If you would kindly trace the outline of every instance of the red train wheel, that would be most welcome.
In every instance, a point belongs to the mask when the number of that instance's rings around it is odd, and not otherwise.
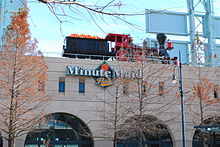
[[[137,62],[141,62],[145,60],[145,52],[143,51],[135,51],[134,55],[133,56],[134,60]]]
[[[116,57],[117,61],[128,61],[129,60],[129,56],[128,51],[124,50],[120,50],[116,52]]]

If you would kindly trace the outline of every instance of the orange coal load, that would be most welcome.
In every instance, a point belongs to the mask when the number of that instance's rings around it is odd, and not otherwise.
[[[97,36],[88,35],[82,34],[72,34],[68,36],[71,37],[82,38],[95,39],[105,39]]]

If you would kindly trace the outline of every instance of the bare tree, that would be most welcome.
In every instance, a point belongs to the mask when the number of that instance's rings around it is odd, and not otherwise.
[[[130,5],[125,2],[118,0],[108,0],[90,1],[60,0],[35,0],[37,1],[48,6],[48,8],[51,12],[57,19],[60,23],[60,29],[62,33],[62,24],[65,23],[69,23],[74,24],[76,20],[84,20],[92,22],[103,32],[107,34],[106,29],[104,29],[103,25],[105,25],[110,26],[112,23],[117,25],[119,21],[120,22],[132,28],[134,28],[142,31],[146,30],[143,27],[138,25],[131,21],[130,22],[132,16],[132,18],[135,16],[145,15],[144,9],[133,12],[130,11],[131,7],[133,10],[133,6]]]
[[[105,107],[102,109],[100,111],[105,122],[104,127],[103,125],[104,130],[107,130],[106,134],[111,135],[107,137],[112,139],[115,147],[121,140],[122,142],[133,138],[137,138],[138,144],[141,147],[142,147],[143,143],[143,137],[144,139],[147,132],[149,136],[165,136],[169,137],[168,129],[164,123],[160,120],[155,117],[160,116],[166,113],[166,110],[168,110],[177,103],[172,100],[164,102],[163,104],[165,95],[169,93],[172,87],[167,86],[165,87],[165,82],[170,83],[171,79],[171,76],[165,77],[162,75],[171,70],[172,70],[172,66],[163,64],[156,64],[148,62],[142,62],[138,63],[130,62],[122,63],[121,61],[119,69],[123,66],[123,71],[119,70],[114,85],[110,88],[106,89],[106,93],[110,94],[109,99],[105,99]],[[160,102],[161,104],[157,105],[157,107],[152,107],[151,104]],[[175,118],[173,117],[166,120],[169,121]]]
[[[37,41],[31,39],[31,35],[29,29],[29,25],[27,21],[28,12],[23,10],[15,14],[12,17],[11,25],[8,26],[6,34],[4,37],[4,42],[3,47],[0,53],[0,100],[0,131],[4,132],[2,137],[8,141],[8,147],[15,147],[15,139],[21,135],[33,130],[38,126],[44,121],[44,115],[43,111],[46,105],[48,98],[45,91],[45,86],[47,78],[46,74],[47,68],[45,63],[44,58],[41,52],[37,50]]]
[[[146,132],[152,135],[159,135],[153,133],[157,132],[161,135],[165,132],[167,131],[165,127],[157,127],[162,123],[160,120],[154,119],[151,121],[149,117],[146,117],[152,115],[161,116],[163,112],[164,112],[174,105],[169,105],[171,101],[167,101],[161,105],[157,105],[156,107],[152,107],[151,104],[154,104],[160,102],[163,97],[170,92],[170,87],[167,86],[165,89],[165,83],[170,83],[171,79],[172,78],[168,77],[163,76],[167,70],[168,72],[171,67],[170,65],[160,64],[156,64],[148,62],[142,62],[138,63],[135,63],[131,66],[133,71],[136,67],[136,69],[139,69],[141,73],[141,77],[132,81],[129,81],[129,96],[128,94],[130,106],[129,113],[132,117],[131,117],[134,122],[130,126],[131,128],[135,126],[136,126],[136,133],[138,142],[138,146],[141,147],[143,146],[143,139],[145,135],[144,135]],[[152,125],[147,126],[145,120],[147,120],[152,123],[153,121]]]
[[[191,113],[190,113],[192,116],[194,120],[193,120],[195,125],[199,126],[210,125],[206,121],[210,119],[215,118],[220,114],[216,112],[216,108],[219,107],[218,91],[220,90],[220,86],[215,83],[216,74],[219,70],[216,68],[205,67],[199,66],[200,67],[195,67],[194,66],[195,70],[191,72],[193,73],[191,76],[195,78],[194,82],[191,82],[187,85],[192,88],[191,89],[192,94],[185,102],[187,107]],[[209,137],[209,133],[200,131],[196,137],[199,137],[201,143],[200,146],[205,146],[205,139],[207,138],[207,134]],[[194,106],[196,105],[197,107]]]
[[[125,119],[126,117],[125,105],[124,105],[126,100],[123,91],[123,86],[124,82],[129,79],[119,78],[115,77],[116,73],[115,72],[116,69],[113,70],[108,64],[109,63],[105,62],[100,65],[100,68],[105,71],[109,70],[113,73],[111,76],[107,77],[103,77],[99,78],[99,80],[104,82],[106,80],[110,83],[111,87],[106,87],[103,89],[104,93],[104,96],[100,97],[97,98],[104,103],[101,105],[96,109],[97,114],[103,121],[103,123],[99,129],[100,129],[100,136],[97,136],[97,138],[100,138],[113,141],[113,146],[116,147],[117,145],[117,141],[119,138],[116,133],[120,130],[121,125]],[[86,135],[91,135],[88,133],[86,133]],[[118,67],[119,66],[115,67],[118,68]]]
[[[123,81],[120,79],[115,79],[112,86],[104,90],[105,91],[105,95],[109,95],[103,100],[102,98],[104,104],[103,107],[99,108],[98,109],[98,114],[102,119],[103,117],[104,122],[101,129],[103,133],[102,133],[105,139],[114,141],[113,142],[113,147],[116,147],[117,145],[117,141],[119,138],[119,136],[117,136],[117,132],[120,130],[120,126],[125,119],[126,118],[125,109],[124,111],[125,105],[124,107],[125,102],[124,95],[122,91],[122,89]]]
[[[191,70],[192,74],[193,79],[194,78],[193,82],[190,82],[187,86],[191,88],[190,90],[192,93],[191,97],[189,97],[186,101],[187,107],[190,111],[194,119],[194,124],[203,126],[205,125],[209,125],[206,121],[216,117],[218,115],[215,110],[219,100],[218,97],[218,91],[220,90],[220,86],[215,82],[216,76],[218,72],[218,68],[215,68],[205,67],[205,64],[203,64],[205,60],[203,55],[202,55],[205,50],[206,50],[206,46],[204,44],[200,39],[197,32],[196,38],[194,41],[193,45],[195,46],[195,50],[197,62],[197,66],[194,67],[194,70]],[[207,137],[207,132],[204,132],[200,131],[197,135],[197,136],[200,140],[200,146],[205,146],[205,140]],[[194,107],[196,103],[198,107]]]

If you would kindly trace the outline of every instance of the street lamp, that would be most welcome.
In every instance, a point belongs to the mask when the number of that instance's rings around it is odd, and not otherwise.
[[[173,83],[176,83],[177,79],[176,81],[176,77],[174,73],[176,67],[178,67],[179,75],[179,91],[181,99],[181,112],[182,128],[182,147],[183,147],[187,146],[185,144],[185,126],[184,111],[184,102],[183,91],[182,76],[182,68],[181,57],[181,53],[179,50],[179,66],[177,65],[178,66],[174,66],[173,71]]]

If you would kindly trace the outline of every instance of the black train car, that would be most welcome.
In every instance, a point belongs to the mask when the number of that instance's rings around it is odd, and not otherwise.
[[[66,37],[65,40],[65,45],[63,49],[63,57],[80,58],[89,58],[87,57],[99,59],[104,58],[102,56],[106,56],[110,55],[109,48],[109,46],[107,40],[103,39],[84,38],[77,37]],[[102,55],[100,56],[99,56],[97,55]],[[79,55],[76,55],[77,54]]]

